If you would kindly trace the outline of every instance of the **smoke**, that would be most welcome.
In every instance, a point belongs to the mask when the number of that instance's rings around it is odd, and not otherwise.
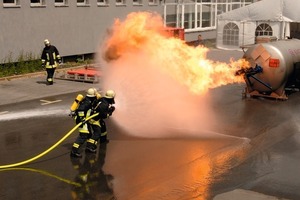
[[[102,63],[101,68],[103,74],[101,82],[103,90],[112,89],[116,91],[116,109],[111,120],[113,120],[128,133],[135,136],[155,138],[160,137],[185,136],[189,134],[196,135],[211,129],[211,127],[214,122],[214,114],[210,110],[209,98],[206,94],[209,89],[230,83],[238,82],[242,81],[238,77],[234,76],[235,66],[240,62],[228,64],[224,63],[216,63],[210,60],[206,59],[207,48],[201,47],[192,47],[185,44],[185,42],[177,38],[167,36],[164,30],[162,19],[157,14],[142,12],[129,14],[124,22],[117,20],[111,30],[111,33],[99,51],[98,55],[99,59]]]
[[[109,75],[104,76],[103,85],[104,88],[113,88],[116,92],[116,110],[111,119],[113,119],[130,133],[136,136],[151,137],[170,136],[170,132],[179,131],[182,129],[209,129],[210,113],[207,109],[207,105],[204,97],[200,97],[189,92],[186,87],[182,86],[176,81],[168,76],[153,68],[152,64],[144,61],[148,58],[139,54],[138,59],[134,56],[121,59],[115,62],[111,63],[105,73]]]

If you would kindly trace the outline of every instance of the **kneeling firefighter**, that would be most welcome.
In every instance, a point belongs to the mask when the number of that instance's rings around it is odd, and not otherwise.
[[[106,125],[104,119],[105,119],[109,118],[112,114],[116,108],[112,105],[116,102],[114,100],[116,93],[112,90],[108,90],[103,97],[99,99],[95,105],[96,106],[93,106],[91,115],[96,114],[94,113],[98,113],[100,114],[88,121],[88,125],[89,123],[93,132],[92,136],[88,139],[87,144],[86,150],[92,153],[96,153],[98,140],[100,139],[100,143],[106,143],[108,142]]]
[[[81,122],[85,122],[79,127],[78,132],[79,130],[79,135],[76,139],[72,146],[72,149],[70,155],[72,157],[82,157],[81,153],[80,152],[80,148],[90,137],[91,139],[91,133],[89,125],[89,123],[86,123],[85,120],[87,117],[91,116],[91,111],[94,104],[97,103],[97,98],[100,98],[100,94],[98,93],[97,89],[93,88],[89,88],[87,91],[86,96],[82,99],[79,94],[75,100],[75,101],[71,107],[71,111],[70,116],[74,117],[75,119],[76,124],[78,124]],[[78,108],[76,108],[76,105],[78,105]]]

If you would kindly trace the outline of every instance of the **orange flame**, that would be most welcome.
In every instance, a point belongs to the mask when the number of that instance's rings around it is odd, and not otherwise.
[[[129,14],[124,22],[116,20],[112,29],[112,34],[106,42],[104,53],[104,58],[107,62],[131,55],[139,56],[140,55],[147,55],[147,60],[144,62],[152,63],[152,66],[158,68],[178,81],[182,84],[188,87],[190,91],[196,94],[204,94],[208,89],[232,83],[244,82],[242,76],[236,76],[235,72],[242,67],[250,65],[243,59],[236,61],[231,60],[229,64],[219,62],[215,62],[206,58],[206,55],[209,49],[204,47],[195,47],[189,46],[183,41],[174,37],[168,37],[166,33],[163,32],[164,29],[163,20],[158,14],[145,12],[137,12]]]

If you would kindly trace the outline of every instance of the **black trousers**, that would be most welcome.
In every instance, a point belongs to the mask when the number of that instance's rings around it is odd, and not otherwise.
[[[53,84],[53,78],[55,71],[56,68],[46,68],[47,74],[47,83],[49,84]]]
[[[100,126],[98,125],[93,124],[89,124],[91,135],[91,139],[90,137],[87,143],[87,146],[93,149],[95,149],[97,148],[97,144],[100,139],[100,143],[106,143],[107,141],[107,132],[106,125],[103,119],[100,119]]]

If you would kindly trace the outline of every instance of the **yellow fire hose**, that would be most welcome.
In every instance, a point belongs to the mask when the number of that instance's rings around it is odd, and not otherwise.
[[[0,170],[1,169],[7,168],[14,167],[26,164],[38,159],[39,158],[45,155],[51,151],[55,148],[60,144],[75,131],[78,127],[84,123],[84,122],[81,122],[74,127],[62,138],[56,143],[45,151],[41,153],[36,156],[31,158],[17,163],[5,165],[0,166]],[[96,113],[96,114],[89,116],[91,117],[86,118],[85,122],[91,119],[98,115],[100,113]]]

